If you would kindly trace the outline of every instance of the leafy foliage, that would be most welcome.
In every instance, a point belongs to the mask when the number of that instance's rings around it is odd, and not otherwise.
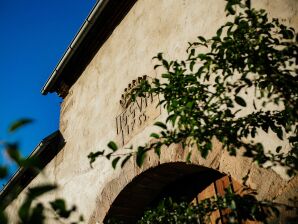
[[[18,223],[23,224],[41,224],[45,223],[47,219],[46,214],[52,213],[58,219],[63,219],[65,222],[76,209],[75,205],[71,209],[67,210],[66,205],[64,199],[57,199],[51,202],[45,203],[39,202],[40,197],[45,194],[57,189],[57,186],[54,184],[46,184],[44,183],[28,189],[24,200],[20,206],[18,210]],[[33,157],[25,158],[21,155],[19,146],[18,142],[11,142],[3,141],[0,145],[5,151],[9,158],[20,167],[25,168],[29,168],[37,172],[41,172],[41,167],[39,162],[37,158]],[[34,120],[25,118],[12,123],[8,130],[11,134],[12,133],[29,124]],[[11,220],[9,220],[4,210],[5,206],[0,201],[0,223],[3,224],[10,223]],[[0,169],[0,179],[6,179],[9,175],[8,168],[10,167],[1,164]],[[84,220],[81,216],[77,222],[71,222],[74,223],[78,223]]]
[[[146,211],[143,216],[138,222],[140,224],[156,223],[169,224],[178,224],[187,223],[191,224],[210,223],[210,215],[214,212],[220,210],[230,211],[221,217],[225,222],[223,223],[243,223],[243,221],[252,220],[264,223],[270,223],[271,218],[279,215],[279,211],[274,204],[265,202],[260,202],[255,198],[254,194],[246,194],[243,196],[237,195],[227,189],[226,196],[222,196],[207,198],[196,205],[183,202],[174,202],[171,198],[162,200],[157,207]],[[216,219],[219,223],[220,218]]]
[[[212,147],[212,138],[216,137],[231,155],[236,155],[238,149],[245,149],[244,156],[250,157],[260,165],[270,162],[271,166],[280,165],[286,167],[289,175],[293,175],[297,172],[298,164],[297,110],[298,106],[297,45],[297,36],[294,29],[281,24],[278,19],[269,20],[266,11],[249,8],[249,1],[228,1],[226,9],[228,15],[232,16],[232,20],[226,23],[217,30],[216,35],[209,39],[199,36],[197,41],[190,43],[187,50],[188,56],[185,60],[179,60],[168,61],[161,52],[155,58],[158,63],[155,67],[163,66],[164,71],[160,79],[156,79],[151,83],[145,80],[132,92],[132,99],[145,96],[146,93],[157,94],[163,97],[159,104],[169,113],[165,123],[161,122],[154,123],[162,130],[158,133],[152,133],[150,136],[158,140],[153,143],[138,148],[136,153],[137,165],[142,165],[145,153],[152,149],[159,155],[161,145],[169,146],[174,143],[181,143],[184,147],[197,148],[205,159]],[[261,132],[269,134],[273,132],[279,140],[286,140],[290,146],[289,150],[279,146],[266,152],[262,143],[255,139]]]
[[[24,127],[24,126],[32,123],[33,121],[32,119],[26,118],[22,118],[24,119],[20,119],[16,121],[11,124],[8,130],[10,131],[8,132],[14,132],[18,130],[20,128]]]
[[[164,54],[160,53],[154,58],[157,62],[154,68],[163,67],[161,78],[155,78],[152,83],[145,80],[131,93],[132,101],[139,97],[144,97],[148,94],[159,95],[162,99],[159,104],[167,111],[168,115],[165,122],[158,122],[154,124],[160,128],[160,132],[150,134],[155,141],[139,147],[123,157],[122,165],[134,154],[137,165],[142,166],[146,153],[151,149],[160,157],[161,146],[168,146],[179,143],[185,148],[198,149],[204,159],[213,148],[211,139],[216,138],[231,155],[235,156],[240,148],[244,149],[244,156],[250,157],[262,167],[266,162],[266,167],[280,165],[286,168],[289,176],[296,175],[298,167],[298,110],[298,89],[297,60],[298,56],[297,35],[292,27],[288,27],[280,23],[278,19],[269,19],[265,9],[258,10],[251,8],[249,0],[227,0],[226,8],[227,16],[230,20],[220,27],[211,39],[199,36],[196,41],[190,43],[187,51],[188,57],[183,60],[167,60]],[[265,216],[277,216],[278,212],[272,202],[258,202],[253,195],[242,195],[229,194],[223,197],[210,198],[196,206],[165,201],[154,210],[147,211],[139,223],[196,223],[215,209],[219,209],[224,207],[242,213],[241,217],[233,216],[230,212],[228,219],[232,223],[238,222],[239,218],[259,220],[266,223]],[[261,134],[269,136],[273,132],[277,138],[289,143],[289,149],[279,146],[274,149],[265,149],[262,143],[255,138]],[[100,152],[109,159],[116,157],[117,161],[112,164],[114,168],[119,160],[117,155],[117,150]],[[187,157],[187,161],[191,161],[191,152]]]
[[[72,206],[72,208],[71,209],[67,209],[66,204],[64,200],[65,199],[58,198],[60,199],[53,200],[55,201],[50,202],[50,204],[52,208],[58,215],[60,217],[67,218],[65,219],[69,218],[72,213],[72,212],[76,211],[76,206]]]
[[[44,213],[44,205],[41,203],[37,203],[36,205],[32,205],[33,201],[42,195],[50,191],[55,190],[56,186],[49,184],[45,185],[43,185],[32,188],[29,189],[28,193],[26,198],[20,207],[18,214],[20,219],[20,223],[43,223],[44,218],[45,220]]]

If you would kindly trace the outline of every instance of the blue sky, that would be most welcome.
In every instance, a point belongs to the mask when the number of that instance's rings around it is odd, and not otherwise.
[[[53,0],[49,1],[35,0],[0,0],[0,97],[0,140],[15,140],[20,141],[23,155],[27,156],[42,139],[58,129],[59,121],[59,112],[61,100],[56,94],[41,95],[41,89],[54,68],[97,0]],[[20,130],[13,135],[7,134],[7,129],[10,123],[15,120],[24,117],[34,119],[34,123]],[[3,162],[3,152],[1,152],[0,163]]]

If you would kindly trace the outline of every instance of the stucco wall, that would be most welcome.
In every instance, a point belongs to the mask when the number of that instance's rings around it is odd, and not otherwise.
[[[87,155],[92,151],[104,149],[107,143],[116,137],[116,127],[115,118],[122,111],[119,102],[122,92],[132,80],[145,74],[154,77],[158,74],[153,69],[153,63],[151,58],[159,52],[163,52],[170,58],[183,58],[188,42],[196,39],[200,35],[209,37],[214,34],[217,28],[226,20],[224,11],[225,1],[216,0],[139,0],[95,56],[76,83],[71,88],[61,106],[60,130],[66,142],[65,148],[46,166],[45,175],[40,175],[32,181],[31,186],[40,183],[45,179],[59,183],[59,190],[47,195],[46,199],[57,197],[65,197],[70,204],[76,204],[86,220],[92,223],[101,222],[108,207],[119,190],[141,171],[131,163],[125,169],[126,175],[120,170],[113,170],[109,161],[105,159],[98,159],[92,170],[89,165]],[[250,186],[259,189],[260,197],[269,199],[273,196],[282,196],[289,180],[284,179],[274,171],[260,169],[247,159],[239,158],[231,158],[220,150],[220,145],[216,144],[217,149],[208,157],[207,161],[196,159],[193,163],[209,166],[231,175],[240,182],[243,176],[250,172],[249,182]],[[253,2],[253,6],[264,8],[268,10],[270,16],[281,18],[283,22],[289,23],[298,30],[297,0],[259,0]],[[129,143],[135,145],[144,143],[153,129],[149,127],[140,131]],[[118,180],[122,183],[101,194],[108,184]],[[165,155],[161,157],[166,161],[180,160],[184,157],[170,156]],[[260,183],[262,174],[269,176],[267,184]],[[21,200],[20,196],[7,209],[12,210]],[[150,160],[146,167],[157,166],[156,160]]]

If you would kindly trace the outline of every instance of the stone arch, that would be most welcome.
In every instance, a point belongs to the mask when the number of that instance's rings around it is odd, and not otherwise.
[[[242,179],[245,175],[249,176],[247,184],[254,189],[258,189],[259,199],[271,199],[278,196],[278,191],[286,186],[286,182],[277,174],[273,171],[260,168],[249,159],[241,156],[233,157],[229,156],[222,148],[221,144],[213,139],[213,149],[208,155],[206,159],[202,158],[196,150],[193,150],[191,163],[187,164],[185,161],[189,151],[184,149],[178,144],[162,149],[160,159],[153,152],[149,152],[142,167],[137,167],[134,159],[128,162],[123,169],[119,170],[112,180],[106,184],[97,196],[95,208],[91,217],[88,222],[93,224],[102,223],[110,210],[116,205],[123,203],[122,199],[129,196],[134,189],[134,185],[142,185],[152,178],[161,179],[166,175],[171,176],[164,184],[177,180],[183,176],[178,175],[180,171],[185,175],[202,175],[204,170],[207,176],[211,175],[209,182],[225,174],[229,175],[238,182],[242,184]],[[271,187],[264,187],[261,177],[265,175],[268,177],[265,184]],[[150,185],[152,196],[162,192],[154,192],[154,183]],[[144,197],[139,203],[149,203]],[[139,197],[142,194],[149,193],[145,191],[137,193]],[[200,187],[206,186],[207,182]],[[160,190],[163,186],[162,184],[159,187]]]
[[[147,170],[136,177],[128,184],[124,188],[118,195],[111,205],[109,210],[104,220],[104,224],[112,217],[125,222],[126,223],[135,223],[149,205],[157,205],[160,199],[170,197],[176,200],[181,200],[191,202],[197,195],[200,192],[213,182],[223,176],[221,173],[212,169],[201,166],[190,164],[183,162],[173,162],[171,163],[165,163]]]

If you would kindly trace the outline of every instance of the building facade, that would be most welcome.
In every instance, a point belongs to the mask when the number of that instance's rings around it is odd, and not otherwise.
[[[60,118],[60,132],[54,136],[55,140],[46,140],[42,147],[40,158],[46,160],[43,173],[25,177],[23,173],[17,173],[13,182],[7,185],[23,184],[16,199],[7,197],[10,191],[9,185],[2,194],[8,205],[6,209],[13,220],[15,209],[22,201],[28,187],[47,182],[56,182],[59,186],[58,190],[43,196],[45,201],[61,197],[65,198],[68,204],[76,204],[79,212],[84,215],[85,223],[101,223],[109,217],[115,216],[132,224],[149,205],[163,196],[174,196],[182,193],[177,190],[183,188],[193,199],[209,186],[209,191],[217,191],[221,181],[233,185],[236,191],[244,176],[248,175],[247,184],[258,192],[258,199],[274,200],[280,203],[288,203],[288,198],[297,197],[298,177],[288,178],[282,169],[263,169],[247,158],[241,156],[233,157],[223,150],[220,144],[213,138],[214,148],[205,160],[198,154],[193,156],[192,165],[185,162],[186,154],[180,145],[173,145],[163,150],[160,159],[152,152],[146,157],[143,167],[139,168],[135,163],[133,158],[122,168],[113,169],[110,161],[105,158],[98,158],[91,169],[87,155],[91,152],[104,149],[109,141],[114,140],[122,147],[141,145],[150,140],[150,133],[156,129],[151,125],[158,120],[164,120],[166,115],[162,109],[155,106],[158,98],[150,96],[127,107],[125,95],[144,75],[151,77],[159,77],[160,70],[153,70],[154,64],[151,58],[161,52],[173,59],[185,59],[187,43],[195,40],[197,36],[211,37],[222,24],[227,20],[224,11],[225,1],[211,0],[101,0],[96,5],[42,90],[43,94],[56,92],[62,99]],[[298,30],[298,7],[297,0],[258,0],[252,1],[253,7],[266,9],[271,17],[276,17]],[[295,216],[290,212],[282,211],[283,216],[279,222],[285,222],[287,216]],[[193,188],[194,182],[187,183],[187,177],[198,182]],[[167,186],[178,186],[170,192]],[[269,144],[275,144],[272,139]],[[55,223],[55,219],[48,222]]]

